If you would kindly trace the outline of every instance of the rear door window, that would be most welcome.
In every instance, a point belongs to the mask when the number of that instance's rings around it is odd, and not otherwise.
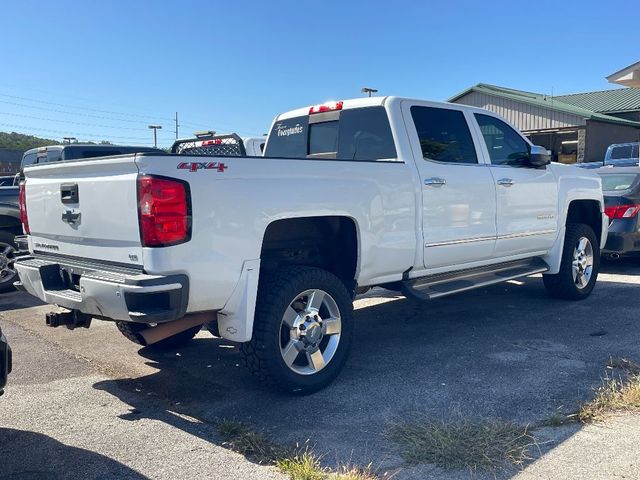
[[[397,158],[397,153],[385,107],[365,107],[367,108],[347,109],[338,113],[337,117],[325,122],[309,122],[309,116],[297,117],[275,122],[265,149],[265,156],[291,158],[331,158],[341,160],[371,161]]]

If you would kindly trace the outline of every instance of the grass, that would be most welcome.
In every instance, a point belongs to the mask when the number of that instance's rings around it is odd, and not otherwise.
[[[244,424],[235,420],[223,419],[215,424],[219,434],[225,439],[226,446],[240,454],[254,458],[260,463],[273,463],[278,459],[287,455],[285,449],[274,443],[263,434],[254,431]]]
[[[388,436],[396,445],[401,456],[410,464],[431,463],[445,469],[487,470],[494,471],[508,465],[521,465],[530,458],[528,454],[529,450],[535,443],[534,437],[529,433],[527,428],[508,422],[484,419],[480,420],[470,419],[459,413],[454,413],[440,420],[433,420],[419,414],[412,415],[413,420],[393,423],[388,431]]]
[[[277,459],[275,463],[278,468],[284,473],[288,474],[292,480],[324,480],[327,476],[327,470],[321,466],[320,458],[307,449],[284,458]]]
[[[225,440],[224,444],[233,450],[241,454],[255,459],[261,464],[273,464],[282,472],[286,474],[293,480],[375,480],[379,478],[372,473],[370,465],[364,469],[352,466],[341,466],[335,471],[322,466],[321,457],[314,453],[308,444],[303,447],[287,448],[278,445],[262,434],[251,429],[247,425],[234,420],[224,419],[217,422],[215,426],[218,432]]]
[[[584,423],[598,422],[613,414],[640,410],[640,365],[631,360],[620,357],[612,357],[607,364],[608,373],[601,386],[596,389],[594,398],[581,406],[578,415],[579,419]]]
[[[537,426],[544,427],[559,427],[571,424],[577,423],[579,420],[579,416],[578,412],[569,413],[563,412],[561,409],[557,410],[551,415],[546,419],[535,425]]]

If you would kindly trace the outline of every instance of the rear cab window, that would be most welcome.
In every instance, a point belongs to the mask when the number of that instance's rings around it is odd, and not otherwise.
[[[265,148],[264,155],[269,157],[330,159],[360,161],[373,161],[398,158],[386,110],[381,106],[372,106],[332,111],[283,119],[275,122]]]
[[[611,160],[627,159],[632,158],[632,145],[623,145],[612,148],[611,153]]]

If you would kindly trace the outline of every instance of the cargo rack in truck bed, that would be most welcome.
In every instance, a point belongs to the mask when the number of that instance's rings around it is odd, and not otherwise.
[[[207,156],[246,156],[246,152],[242,138],[236,134],[215,135],[215,132],[197,132],[195,138],[183,139],[176,140],[172,146],[171,153],[182,155]]]

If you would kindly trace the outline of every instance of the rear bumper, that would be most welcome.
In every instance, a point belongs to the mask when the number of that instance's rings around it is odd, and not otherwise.
[[[146,274],[139,270],[93,264],[80,261],[41,256],[27,256],[16,259],[15,266],[21,280],[16,283],[16,287],[22,289],[46,302],[84,313],[102,319],[129,321],[144,323],[162,323],[180,318],[186,314],[188,298],[188,277],[183,274],[164,276]]]
[[[620,255],[635,252],[640,252],[640,232],[633,231],[635,232],[609,232],[606,243],[603,250],[603,253],[616,253]]]
[[[12,353],[7,340],[0,330],[0,396],[3,392],[3,389],[7,382],[7,378],[12,369]]]

